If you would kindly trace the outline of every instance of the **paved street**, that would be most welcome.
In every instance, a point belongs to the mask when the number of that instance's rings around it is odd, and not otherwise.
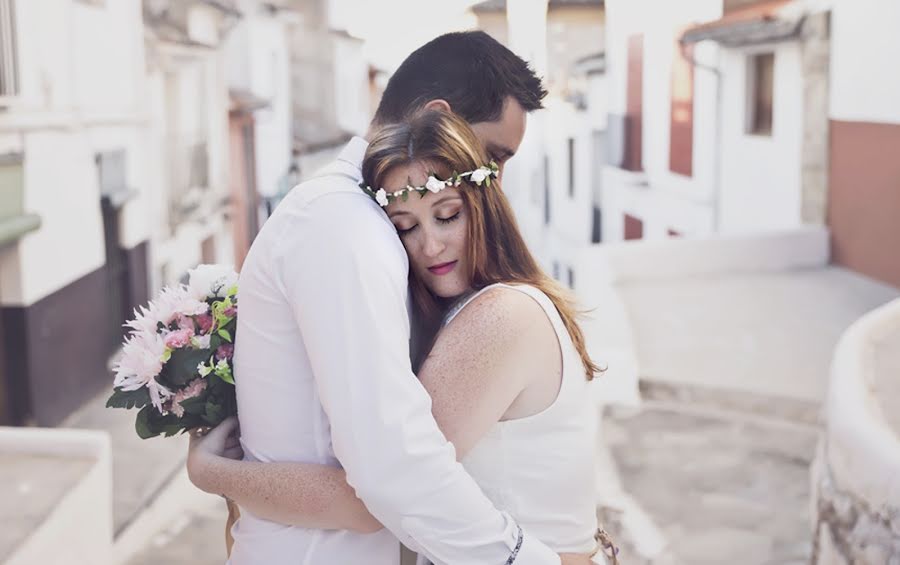
[[[186,508],[180,518],[173,521],[170,526],[152,536],[144,549],[130,560],[126,565],[158,565],[162,564],[222,565],[226,559],[224,528],[227,517],[227,510],[224,500],[212,497],[206,502]]]
[[[808,426],[762,419],[739,413],[714,412],[687,405],[651,403],[639,412],[612,412],[604,423],[605,434],[624,489],[640,504],[667,541],[663,551],[652,560],[634,554],[631,540],[623,539],[625,563],[641,563],[691,565],[782,565],[807,563],[811,544],[808,510],[809,481],[808,470],[817,440],[817,430]]]

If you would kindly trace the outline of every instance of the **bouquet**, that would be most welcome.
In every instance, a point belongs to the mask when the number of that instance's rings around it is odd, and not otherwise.
[[[189,283],[164,288],[157,298],[134,312],[135,318],[125,324],[131,329],[124,343],[121,358],[114,367],[115,375],[113,392],[105,406],[114,408],[138,409],[135,426],[137,434],[144,439],[163,434],[167,437],[198,428],[215,426],[237,412],[233,373],[233,358],[237,310],[237,274],[229,267],[217,265],[202,265],[189,272]]]

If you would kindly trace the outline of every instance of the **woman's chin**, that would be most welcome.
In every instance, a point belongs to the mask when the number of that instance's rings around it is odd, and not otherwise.
[[[463,285],[434,285],[429,287],[430,292],[436,297],[446,301],[450,301],[459,297],[466,293],[468,289],[463,287]]]

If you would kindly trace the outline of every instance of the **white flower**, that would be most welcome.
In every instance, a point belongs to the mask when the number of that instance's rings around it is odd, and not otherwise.
[[[114,368],[116,374],[114,382],[115,387],[128,391],[133,391],[149,384],[161,372],[163,364],[162,357],[166,349],[163,337],[157,334],[143,333],[136,333],[124,343],[122,357]]]
[[[476,184],[480,186],[485,179],[488,175],[490,171],[483,168],[479,168],[471,173],[470,179]]]
[[[151,401],[153,405],[159,412],[163,412],[162,404],[174,394],[169,389],[158,383],[155,379],[151,379],[147,384],[147,386]]]
[[[429,176],[425,186],[425,188],[433,193],[436,193],[440,191],[445,187],[446,183],[440,180],[433,176]]]
[[[200,363],[197,367],[198,374],[202,377],[207,377],[213,370],[213,365],[207,365],[204,363]]]
[[[196,336],[191,337],[191,343],[195,348],[200,349],[208,349],[210,346],[211,335],[207,334],[208,335]]]
[[[386,191],[382,188],[376,192],[376,201],[380,206],[385,207],[389,204]]]
[[[162,290],[154,305],[156,309],[153,316],[167,326],[179,313],[186,316],[191,316],[203,314],[208,312],[209,308],[208,304],[191,296],[189,290],[183,284],[175,287],[167,287]]]
[[[157,332],[157,325],[159,320],[155,314],[157,310],[155,304],[151,301],[146,308],[142,306],[134,310],[134,319],[124,324],[132,329],[132,333],[144,333],[151,334]]]
[[[238,276],[230,265],[210,264],[203,264],[189,271],[189,295],[196,300],[205,301],[209,296],[225,297],[228,289],[238,283]]]

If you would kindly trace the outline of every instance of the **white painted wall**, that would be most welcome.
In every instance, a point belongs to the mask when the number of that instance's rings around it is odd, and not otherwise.
[[[831,39],[832,43],[830,77],[830,119],[840,120],[891,123],[900,124],[900,73],[896,72],[900,58],[900,36],[896,33],[900,22],[900,4],[894,0],[855,0],[851,2],[834,1],[831,19]]]
[[[22,94],[16,105],[0,114],[0,147],[24,154],[25,209],[42,217],[41,229],[26,236],[0,256],[0,300],[3,304],[27,306],[104,265],[105,257],[99,183],[95,161],[96,152],[126,149],[129,186],[144,191],[143,173],[147,168],[141,140],[146,117],[142,111],[144,45],[140,0],[110,2],[101,7],[59,0],[36,0],[16,3]],[[125,206],[121,242],[128,248],[148,238],[147,222],[127,221],[142,216],[134,213],[144,202],[140,199]]]
[[[146,139],[147,153],[152,169],[148,175],[152,198],[144,210],[151,215],[150,282],[151,294],[164,285],[174,283],[201,260],[201,243],[211,236],[215,242],[216,261],[230,264],[234,262],[229,223],[226,216],[226,200],[229,194],[229,157],[228,112],[230,103],[228,95],[229,75],[226,69],[226,49],[217,34],[219,11],[202,9],[191,11],[189,24],[208,42],[215,46],[211,49],[183,49],[153,44],[150,48],[158,59],[148,73],[146,103],[150,117]],[[178,151],[187,151],[187,144],[206,141],[209,161],[209,188],[199,196],[200,208],[173,231],[170,226],[167,195],[188,188],[173,185],[171,171],[173,142],[180,144]]]
[[[721,229],[722,233],[738,233],[787,229],[801,226],[801,153],[803,137],[803,91],[799,42],[785,42],[774,45],[757,47],[752,50],[723,50],[722,58],[723,78],[723,114]],[[771,137],[746,134],[747,66],[751,54],[775,51],[774,74],[773,126]]]
[[[666,239],[669,228],[690,236],[711,234],[715,222],[716,168],[717,148],[716,113],[717,79],[714,73],[699,67],[694,68],[694,114],[693,169],[691,178],[671,172],[669,166],[672,67],[677,48],[676,39],[681,29],[691,24],[721,17],[722,3],[718,0],[692,0],[676,3],[659,0],[611,0],[606,3],[607,17],[607,104],[609,113],[621,116],[627,112],[628,39],[635,34],[643,34],[643,174],[633,175],[614,168],[603,172],[603,242],[614,242],[623,240],[623,215],[627,213],[639,217],[644,223],[644,239]],[[712,44],[701,44],[695,48],[694,58],[703,65],[718,66],[719,48]]]
[[[278,192],[280,178],[286,173],[290,163],[292,140],[290,73],[290,58],[287,23],[280,15],[273,15],[263,8],[259,2],[254,0],[241,3],[244,17],[229,34],[224,47],[228,88],[248,91],[268,102],[268,106],[255,112],[256,185],[261,195],[272,196]]]
[[[532,252],[547,269],[545,249],[547,245],[543,212],[544,190],[544,157],[546,148],[545,133],[551,118],[545,110],[528,115],[526,134],[516,156],[505,165],[502,180],[503,188],[512,206],[524,238]],[[507,4],[508,48],[530,63],[538,75],[544,76],[547,66],[547,0],[509,0]]]
[[[335,107],[337,123],[341,129],[357,135],[363,135],[367,131],[370,119],[369,111],[370,107],[368,81],[368,65],[364,56],[362,41],[348,36],[334,35],[332,39],[334,52],[332,63],[334,67],[333,75],[334,79]]]

